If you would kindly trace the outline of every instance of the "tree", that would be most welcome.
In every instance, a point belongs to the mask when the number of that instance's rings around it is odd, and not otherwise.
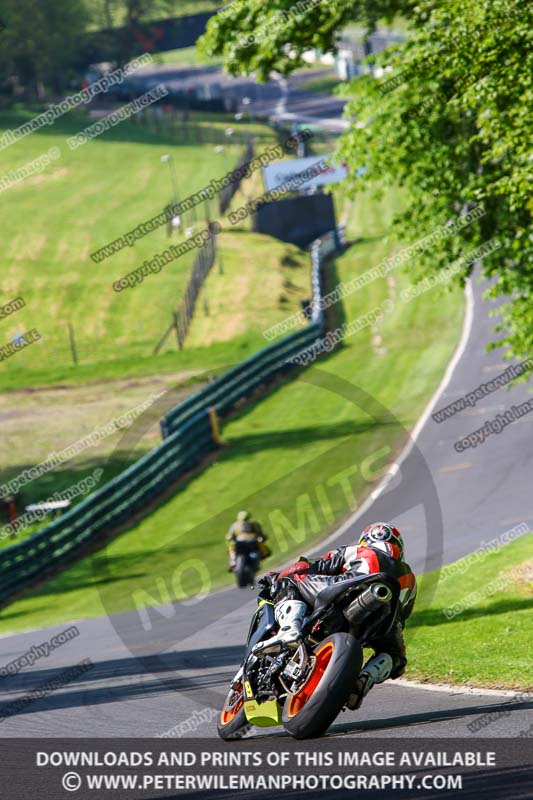
[[[305,63],[302,59],[303,51],[317,47],[325,52],[334,52],[338,33],[350,22],[358,19],[370,31],[374,30],[379,19],[384,17],[391,20],[396,13],[410,14],[414,0],[296,0],[271,0],[267,3],[262,0],[233,0],[209,21],[206,34],[199,42],[200,48],[207,56],[223,55],[225,68],[233,75],[254,72],[260,80],[266,80],[273,69],[285,76]]]
[[[509,355],[529,355],[533,348],[533,271],[531,229],[531,159],[530,150],[532,49],[529,42],[530,12],[523,0],[447,0],[441,3],[421,0],[416,7],[405,5],[402,11],[410,17],[410,34],[403,44],[390,49],[374,61],[386,71],[381,78],[365,75],[351,81],[347,112],[356,118],[341,141],[339,153],[355,170],[364,163],[367,172],[352,183],[352,193],[370,186],[379,192],[394,184],[407,189],[407,209],[395,219],[395,231],[400,239],[413,243],[471,207],[482,204],[484,216],[409,264],[413,278],[442,270],[466,250],[495,239],[499,247],[481,260],[483,273],[494,280],[489,295],[504,297],[496,345],[506,346]],[[365,4],[324,1],[296,21],[292,16],[283,32],[270,22],[257,41],[245,48],[240,43],[250,24],[262,22],[255,0],[248,15],[237,0],[227,10],[232,20],[212,21],[201,46],[209,53],[222,53],[229,70],[277,70],[287,73],[300,64],[302,51],[310,47],[332,48],[336,31],[354,15],[372,25]],[[292,4],[275,0],[268,4],[269,16]],[[372,4],[382,13],[402,4]],[[473,267],[466,264],[457,277],[462,283]]]
[[[57,85],[65,84],[70,66],[76,61],[82,35],[89,17],[85,0],[0,0],[0,18],[5,28],[0,34],[0,71],[1,79],[12,77],[32,95],[41,95],[43,86],[49,84]]]

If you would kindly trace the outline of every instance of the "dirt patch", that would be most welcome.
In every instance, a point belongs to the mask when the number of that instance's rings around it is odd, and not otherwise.
[[[185,371],[133,379],[109,380],[80,385],[47,387],[16,390],[0,395],[0,417],[4,442],[8,445],[2,449],[0,472],[10,472],[20,464],[24,466],[41,463],[51,452],[58,452],[103,426],[161,394],[170,393],[170,405],[174,405],[189,394],[199,389],[202,384],[192,383],[184,384],[199,371]],[[77,468],[80,460],[105,458],[113,449],[122,434],[118,432],[107,437],[75,459]],[[157,421],[142,439],[142,449],[149,449],[162,441]]]
[[[507,572],[517,586],[527,589],[529,593],[533,593],[533,559],[530,559],[522,564],[508,569]]]

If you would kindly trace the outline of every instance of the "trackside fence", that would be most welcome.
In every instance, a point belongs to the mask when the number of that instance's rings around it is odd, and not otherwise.
[[[242,180],[234,176],[230,183],[219,192],[219,208],[220,214],[224,214],[229,207],[233,197],[238,190]],[[253,159],[254,155],[254,147],[252,139],[248,139],[246,146],[235,168],[234,172],[244,167],[247,163]]]
[[[182,300],[178,308],[173,314],[172,323],[154,349],[154,355],[159,352],[172,330],[175,329],[179,350],[182,348],[194,314],[198,297],[204,283],[216,260],[216,236],[213,232],[211,236],[199,249],[192,268],[190,278]]]
[[[311,321],[305,328],[287,336],[259,351],[214,380],[205,387],[187,398],[168,413],[161,422],[162,443],[59,518],[27,539],[0,551],[0,603],[4,605],[17,593],[43,580],[73,559],[87,546],[103,539],[105,535],[130,519],[208,453],[216,448],[209,416],[210,409],[214,407],[221,417],[225,416],[242,400],[248,398],[262,385],[266,385],[277,376],[295,368],[289,360],[325,333],[325,318],[320,306],[322,291],[322,262],[340,246],[336,230],[311,245],[313,299]]]

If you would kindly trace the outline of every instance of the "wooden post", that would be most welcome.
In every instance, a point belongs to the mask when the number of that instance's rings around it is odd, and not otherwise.
[[[68,329],[70,346],[73,362],[76,366],[78,363],[78,359],[75,340],[74,332],[73,327],[70,321],[67,324]]]
[[[215,406],[208,408],[208,413],[212,432],[213,442],[217,445],[221,444],[220,428],[219,419]]]
[[[173,312],[174,324],[176,332],[176,336],[179,349],[182,350],[183,348],[183,342],[179,322],[179,312]]]

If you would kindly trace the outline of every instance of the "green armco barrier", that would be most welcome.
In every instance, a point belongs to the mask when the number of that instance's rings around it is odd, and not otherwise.
[[[59,518],[23,541],[0,550],[0,602],[4,603],[22,589],[30,587],[76,556],[77,551],[128,520],[136,512],[142,509],[203,456],[215,448],[208,412],[214,406],[222,418],[243,398],[249,397],[257,388],[294,367],[290,360],[324,334],[324,316],[321,310],[322,287],[321,268],[323,258],[339,247],[337,231],[311,246],[313,299],[311,321],[305,328],[268,345],[187,398],[169,412],[161,422],[163,442]]]

